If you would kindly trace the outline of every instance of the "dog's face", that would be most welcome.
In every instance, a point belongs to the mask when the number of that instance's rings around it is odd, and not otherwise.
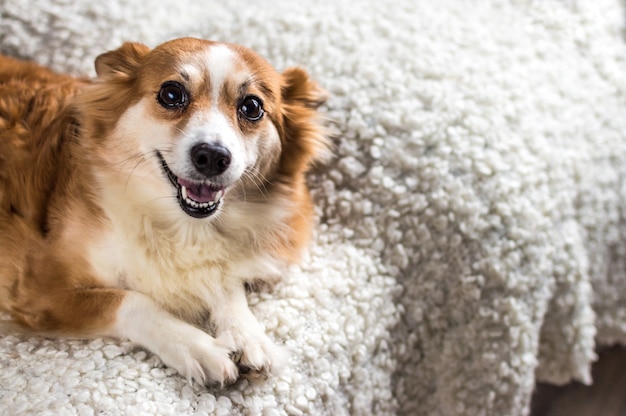
[[[315,120],[315,109],[323,100],[322,92],[301,69],[291,68],[280,74],[254,52],[239,46],[186,38],[165,43],[152,50],[142,45],[128,43],[117,50],[99,56],[95,63],[99,79],[84,97],[84,117],[92,124],[89,128],[98,139],[100,156],[128,182],[134,197],[148,203],[175,197],[179,209],[187,215],[196,218],[211,217],[229,199],[245,198],[247,193],[261,192],[267,181],[284,180],[301,175],[318,153],[324,143]]]

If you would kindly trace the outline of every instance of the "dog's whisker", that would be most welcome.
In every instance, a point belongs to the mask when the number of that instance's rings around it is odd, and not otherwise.
[[[250,181],[256,187],[259,192],[265,199],[269,199],[269,192],[267,188],[268,185],[271,185],[271,183],[257,168],[252,167],[244,171],[244,177]]]

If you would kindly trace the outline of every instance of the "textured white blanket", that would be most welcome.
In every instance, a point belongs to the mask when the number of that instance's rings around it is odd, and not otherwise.
[[[94,56],[131,39],[154,45],[170,38],[188,35],[240,43],[254,48],[280,69],[299,63],[332,94],[325,110],[338,130],[334,160],[310,176],[321,219],[309,256],[272,291],[250,296],[254,311],[274,339],[293,352],[285,372],[258,384],[242,383],[220,391],[191,386],[153,356],[127,343],[107,340],[50,340],[13,334],[0,335],[0,414],[5,415],[206,415],[318,415],[525,415],[535,379],[561,383],[573,379],[590,382],[589,367],[596,343],[626,342],[626,49],[622,29],[624,14],[620,0],[558,1],[490,0],[486,1],[328,0],[311,2],[219,1],[66,0],[47,3],[24,0],[0,0],[0,52],[49,64],[59,70],[91,74]]]

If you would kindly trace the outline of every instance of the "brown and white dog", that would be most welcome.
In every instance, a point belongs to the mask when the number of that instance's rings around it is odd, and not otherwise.
[[[324,93],[300,67],[278,73],[263,59],[245,47],[190,38],[169,41],[151,50],[142,44],[128,43],[95,59],[97,79],[84,80],[58,74],[31,63],[0,56],[0,308],[29,330],[76,336],[110,336],[130,339],[159,355],[164,362],[188,378],[204,383],[232,384],[241,373],[266,374],[282,356],[249,309],[245,289],[248,282],[275,280],[283,265],[295,260],[309,239],[313,210],[304,175],[324,151],[327,143],[316,110],[324,99]],[[208,315],[211,323],[207,331],[198,328]]]

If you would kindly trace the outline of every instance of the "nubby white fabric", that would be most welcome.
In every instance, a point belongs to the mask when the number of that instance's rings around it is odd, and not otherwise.
[[[219,391],[190,385],[150,354],[125,342],[106,340],[52,340],[9,333],[0,337],[0,414],[128,415],[524,415],[536,380],[563,383],[573,379],[588,382],[596,344],[626,343],[626,49],[623,4],[617,0],[571,1],[490,0],[486,1],[328,0],[311,2],[181,1],[66,0],[47,3],[22,0],[0,0],[0,51],[77,74],[92,74],[94,57],[131,39],[153,46],[170,38],[189,35],[244,44],[268,58],[279,69],[301,64],[331,93],[324,110],[336,132],[334,157],[309,176],[320,216],[314,241],[301,266],[294,266],[275,289],[250,296],[251,307],[271,337],[291,352],[284,372],[256,384],[244,381]]]

